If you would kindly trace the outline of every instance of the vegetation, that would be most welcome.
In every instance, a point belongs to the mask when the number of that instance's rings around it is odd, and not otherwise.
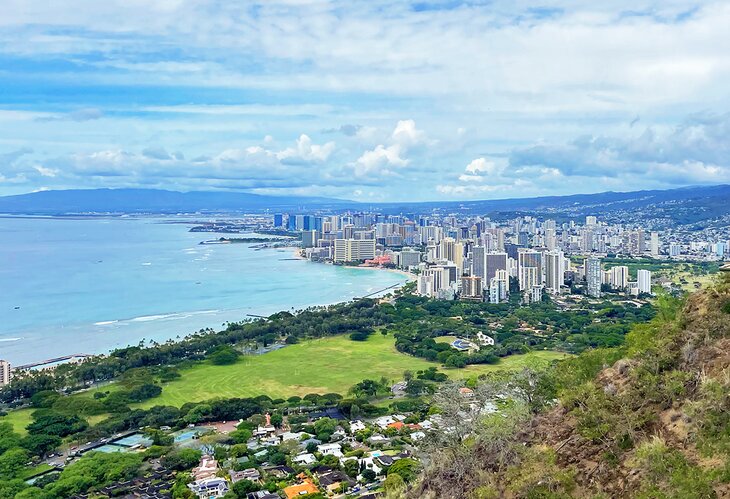
[[[467,434],[450,435],[433,451],[431,464],[418,482],[407,494],[411,497],[626,497],[649,498],[711,498],[726,495],[730,485],[730,359],[726,349],[730,336],[730,322],[722,308],[730,297],[730,278],[726,275],[715,285],[690,297],[687,301],[664,295],[657,300],[655,317],[650,323],[634,325],[623,347],[588,351],[547,368],[500,375],[502,379],[486,379],[477,389],[492,394],[510,392],[512,401],[500,410],[504,416],[481,418],[464,430]],[[443,416],[450,413],[455,399],[437,394],[435,399]]]

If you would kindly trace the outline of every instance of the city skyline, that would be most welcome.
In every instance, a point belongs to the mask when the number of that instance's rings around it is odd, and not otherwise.
[[[730,8],[721,2],[619,2],[607,6],[555,1],[538,8],[522,3],[463,1],[375,2],[354,6],[344,1],[276,1],[233,6],[217,2],[117,2],[89,5],[80,1],[57,6],[11,1],[0,24],[0,62],[5,87],[0,103],[0,195],[64,188],[151,187],[178,190],[240,190],[259,194],[325,196],[368,202],[485,199],[649,189],[730,182],[727,91],[729,41],[724,35]]]

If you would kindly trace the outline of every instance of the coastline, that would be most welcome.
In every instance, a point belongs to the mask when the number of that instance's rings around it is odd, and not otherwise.
[[[140,343],[174,341],[203,329],[224,330],[223,323],[245,320],[250,315],[268,316],[274,313],[347,302],[406,281],[405,277],[384,274],[354,275],[328,267],[303,265],[297,248],[273,248],[256,251],[244,245],[199,245],[200,234],[187,232],[180,224],[149,223],[149,219],[94,219],[70,220],[5,218],[2,224],[14,238],[10,238],[0,254],[5,255],[34,241],[35,234],[46,231],[51,235],[47,248],[62,248],[53,259],[41,259],[30,251],[13,267],[9,282],[12,292],[0,298],[0,306],[10,311],[0,334],[1,356],[15,366],[78,353],[104,355],[115,349]],[[63,306],[36,293],[35,289],[58,289],[75,291],[64,296]],[[77,276],[72,284],[64,278],[70,272]],[[124,238],[120,237],[119,224],[125,225]],[[99,279],[100,272],[110,275],[110,279]],[[120,241],[108,250],[108,241]],[[90,235],[87,239],[78,238],[78,233]],[[68,261],[60,256],[76,255]]]

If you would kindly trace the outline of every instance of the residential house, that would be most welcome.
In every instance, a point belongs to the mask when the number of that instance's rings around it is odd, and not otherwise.
[[[367,426],[360,420],[356,420],[354,421],[350,421],[349,425],[350,427],[350,432],[353,434],[359,431],[365,430]]]
[[[246,499],[281,499],[278,494],[271,493],[265,490],[260,490],[262,491],[251,492],[247,494]]]
[[[230,474],[232,483],[236,483],[242,480],[247,480],[257,482],[260,480],[261,476],[260,472],[254,468],[249,468],[242,471],[234,471],[232,470],[228,473]]]
[[[219,469],[218,464],[216,460],[210,456],[206,454],[201,457],[201,461],[198,467],[193,468],[191,474],[195,480],[203,480],[212,477],[216,475]]]
[[[212,476],[208,478],[197,480],[187,485],[192,492],[202,499],[207,499],[223,497],[229,490],[228,482],[224,478]]]
[[[307,475],[300,474],[298,477],[301,481],[297,484],[289,486],[283,489],[284,495],[285,493],[287,499],[293,499],[299,496],[309,494],[314,494],[319,492],[318,487],[314,483],[311,478],[305,476]]]
[[[313,454],[304,452],[292,458],[292,462],[298,465],[302,466],[306,466],[312,464],[318,460]]]
[[[330,455],[340,458],[344,456],[341,449],[341,445],[338,443],[329,443],[327,444],[322,444],[317,446],[317,451],[325,456]]]
[[[356,483],[343,472],[339,470],[334,470],[317,476],[321,487],[324,487],[328,493],[333,494],[344,484],[346,484],[348,488],[354,485]]]

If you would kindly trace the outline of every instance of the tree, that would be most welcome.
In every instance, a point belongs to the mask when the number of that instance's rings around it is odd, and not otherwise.
[[[42,457],[49,452],[61,445],[62,441],[60,437],[54,435],[42,434],[29,434],[21,440],[21,445],[33,454]]]
[[[164,457],[163,456],[162,463],[166,468],[180,471],[190,469],[198,464],[202,455],[201,451],[193,449],[182,449],[171,452]]]
[[[239,498],[246,497],[248,493],[255,492],[261,489],[260,485],[254,482],[249,480],[244,479],[237,482],[233,485],[233,490]]]
[[[413,459],[408,458],[404,458],[396,461],[391,465],[387,472],[388,477],[395,475],[400,477],[404,482],[409,483],[414,481],[418,474],[420,466],[418,462]]]
[[[0,455],[6,451],[11,448],[20,446],[20,435],[14,432],[14,429],[11,423],[7,422],[0,422]]]
[[[248,442],[252,436],[252,431],[245,429],[239,429],[230,433],[229,435],[236,444],[244,444]]]
[[[0,478],[5,479],[14,478],[16,474],[23,468],[25,464],[30,458],[30,456],[27,450],[20,448],[13,448],[0,455]]]
[[[331,435],[335,430],[337,426],[337,421],[333,419],[329,418],[321,418],[314,423],[314,428],[317,435],[329,435],[327,441]]]
[[[213,350],[208,354],[208,358],[213,364],[218,365],[228,365],[233,364],[237,361],[240,354],[233,347],[226,345],[221,345]]]
[[[34,423],[29,424],[27,428],[29,433],[34,434],[43,433],[63,437],[80,432],[88,428],[88,423],[77,415],[68,416],[55,412],[36,411],[33,415],[35,419]]]
[[[362,473],[363,480],[366,482],[370,482],[374,481],[377,477],[377,474],[371,469],[365,469]]]
[[[400,493],[405,490],[405,482],[401,476],[396,473],[392,473],[394,474],[389,474],[383,484],[384,489],[386,493],[396,495]]]
[[[128,394],[129,399],[136,402],[140,402],[145,400],[159,396],[162,392],[162,388],[157,385],[151,383],[147,383],[131,390]]]
[[[184,423],[192,424],[204,421],[208,419],[212,414],[212,409],[210,405],[206,404],[199,404],[191,409],[183,419]]]
[[[352,478],[354,478],[358,475],[359,469],[359,461],[356,459],[351,459],[344,462],[343,468],[346,474]]]
[[[422,380],[416,379],[412,379],[407,382],[405,390],[406,393],[411,396],[418,396],[423,393],[428,391],[428,385]]]
[[[174,437],[160,430],[152,429],[146,432],[150,438],[151,437],[153,445],[158,446],[171,446],[174,442]]]

